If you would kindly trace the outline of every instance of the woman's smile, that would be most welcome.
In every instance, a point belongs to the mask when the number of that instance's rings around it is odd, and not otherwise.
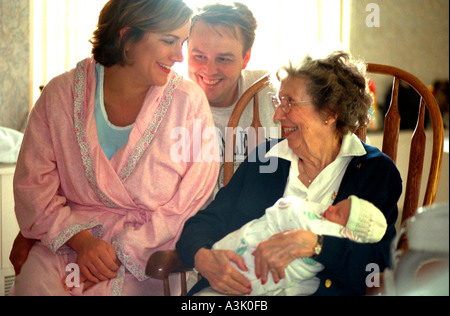
[[[171,66],[170,66],[157,62],[158,66],[162,69],[162,71],[166,73],[170,73],[171,69]]]
[[[285,137],[287,137],[298,130],[298,127],[294,127],[282,126]]]

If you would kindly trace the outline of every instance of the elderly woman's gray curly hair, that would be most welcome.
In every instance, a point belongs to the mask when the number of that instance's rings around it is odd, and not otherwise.
[[[369,109],[373,103],[368,87],[368,79],[366,76],[366,64],[360,61],[354,60],[349,53],[342,51],[337,51],[322,59],[314,59],[308,55],[298,66],[289,65],[280,69],[286,71],[287,77],[298,77],[306,79],[306,87],[308,94],[312,97],[313,103],[319,113],[325,117],[333,116],[337,116],[336,125],[337,132],[341,137],[350,131],[354,132],[359,128],[367,125],[370,119]],[[277,75],[280,81],[280,70]]]

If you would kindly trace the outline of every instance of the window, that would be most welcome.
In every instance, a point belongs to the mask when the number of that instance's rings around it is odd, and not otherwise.
[[[310,0],[306,1],[290,0],[274,0],[270,1],[252,0],[240,0],[252,10],[258,22],[258,27],[251,60],[248,69],[276,69],[290,60],[297,61],[307,53],[315,55],[327,53],[332,50],[341,48],[348,49],[349,0]],[[66,70],[73,68],[78,61],[90,55],[91,47],[89,41],[96,26],[99,14],[106,0],[33,0],[33,58],[33,104],[39,95],[39,86],[47,83],[50,79]],[[185,0],[193,8],[217,1],[214,0]],[[186,67],[185,63],[176,69],[185,74]]]
[[[314,55],[327,53],[336,49],[348,49],[349,27],[349,0],[274,0],[270,1],[252,0],[237,0],[247,5],[253,13],[258,23],[255,43],[252,50],[252,56],[248,68],[259,69],[276,69],[290,60],[297,60],[309,53]],[[209,0],[184,0],[193,7],[198,7],[215,1]],[[230,0],[220,2],[234,2]]]
[[[54,77],[65,71],[75,67],[77,62],[89,56],[90,56],[91,48],[89,41],[96,26],[101,9],[108,0],[32,0],[33,24],[33,46],[32,50],[33,62],[33,105],[39,96],[39,86],[44,85]]]

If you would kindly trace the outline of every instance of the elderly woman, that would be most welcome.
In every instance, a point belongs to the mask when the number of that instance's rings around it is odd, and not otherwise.
[[[185,221],[205,203],[212,191],[218,175],[218,163],[204,161],[192,145],[194,131],[204,136],[198,139],[202,148],[217,140],[210,132],[214,126],[206,96],[198,86],[182,78],[171,69],[174,64],[183,60],[182,47],[188,36],[192,11],[180,0],[109,0],[101,12],[93,40],[93,57],[81,61],[76,68],[57,77],[47,84],[31,113],[17,165],[14,181],[15,205],[17,218],[24,238],[36,240],[16,280],[13,293],[19,295],[162,295],[162,287],[157,281],[149,279],[144,272],[148,257],[157,250],[174,248]],[[185,159],[177,162],[172,159],[173,149],[178,148],[179,138],[170,138],[171,132],[183,128],[191,142],[183,139]]]
[[[315,295],[364,295],[366,286],[365,281],[372,269],[367,269],[368,263],[377,264],[381,272],[389,263],[390,244],[395,234],[395,224],[398,213],[397,202],[401,193],[401,178],[393,162],[377,149],[362,142],[352,133],[367,123],[369,110],[372,101],[368,92],[364,65],[352,60],[346,52],[336,52],[324,59],[314,60],[308,56],[299,67],[286,67],[286,76],[282,78],[278,96],[274,97],[275,119],[281,122],[285,136],[284,140],[263,145],[267,152],[259,148],[238,169],[229,184],[221,190],[208,208],[198,213],[186,223],[177,247],[182,259],[188,266],[194,267],[204,277],[191,291],[195,292],[209,285],[218,292],[235,295],[248,294],[252,291],[250,283],[238,270],[247,270],[246,264],[240,256],[229,250],[211,250],[212,245],[226,235],[254,219],[258,218],[281,197],[296,196],[328,206],[354,195],[369,201],[382,211],[388,224],[387,231],[380,242],[373,244],[360,244],[350,240],[331,236],[319,236],[309,231],[293,230],[279,233],[260,243],[254,254],[256,277],[260,278],[262,284],[267,283],[269,272],[276,283],[285,276],[285,269],[294,259],[311,257],[326,267],[318,275],[321,283]],[[233,268],[231,262],[235,263],[239,269]],[[264,168],[271,165],[278,168]]]

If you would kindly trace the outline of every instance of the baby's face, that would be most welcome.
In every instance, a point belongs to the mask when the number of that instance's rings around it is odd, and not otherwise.
[[[346,199],[337,203],[336,205],[332,205],[327,208],[323,214],[323,217],[328,220],[335,223],[339,224],[343,226],[346,226],[348,219],[350,215],[351,205],[351,201],[350,199]]]

